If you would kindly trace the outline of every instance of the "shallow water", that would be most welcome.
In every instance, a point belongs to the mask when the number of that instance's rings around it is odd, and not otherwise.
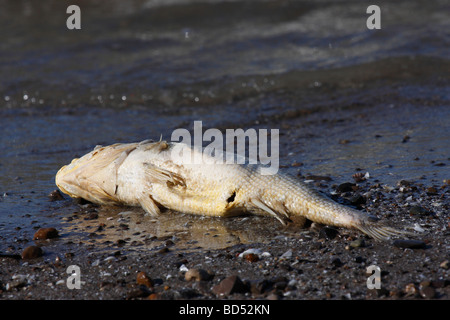
[[[91,150],[95,145],[163,138],[168,138],[176,127],[192,130],[193,120],[202,120],[205,128],[280,128],[280,163],[291,173],[327,175],[336,183],[349,181],[357,168],[369,172],[373,180],[392,185],[402,179],[418,181],[428,185],[441,185],[443,179],[449,179],[450,94],[449,87],[449,7],[447,1],[413,1],[379,2],[382,12],[382,30],[366,29],[366,8],[371,3],[363,1],[263,1],[179,1],[118,1],[81,3],[83,29],[69,31],[66,27],[66,4],[59,1],[47,1],[43,4],[26,1],[1,1],[0,24],[0,151],[0,250],[20,245],[31,238],[37,226],[59,226],[67,239],[82,237],[80,233],[60,218],[69,216],[76,206],[69,202],[48,202],[47,194],[55,188],[54,175],[61,166]],[[198,241],[202,246],[220,247],[246,241],[256,242],[265,240],[251,232],[235,241],[241,220],[214,221],[195,218],[199,233],[185,228],[170,235],[190,234],[184,241]],[[165,232],[152,229],[156,224],[173,231],[169,218],[161,218],[160,222],[148,222],[149,234]],[[215,241],[203,241],[201,235],[211,229],[222,230]],[[272,235],[281,231],[263,218],[255,218]],[[303,162],[302,167],[290,167],[293,162]],[[183,216],[180,221],[187,223],[190,218]]]

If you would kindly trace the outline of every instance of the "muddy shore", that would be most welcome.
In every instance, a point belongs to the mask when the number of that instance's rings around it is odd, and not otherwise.
[[[240,299],[314,300],[323,299],[379,299],[383,300],[428,299],[447,300],[450,294],[449,269],[449,180],[442,178],[449,163],[435,160],[434,167],[438,174],[415,179],[407,177],[388,184],[376,176],[376,171],[362,163],[337,177],[317,171],[307,172],[309,159],[304,159],[305,163],[282,160],[282,168],[342,203],[370,212],[398,227],[412,227],[419,241],[379,243],[362,235],[356,231],[312,225],[302,228],[294,223],[284,227],[272,219],[252,216],[223,219],[200,217],[170,212],[157,219],[145,216],[141,209],[100,207],[87,203],[76,203],[67,197],[50,199],[47,194],[40,195],[46,215],[59,223],[49,224],[44,221],[35,221],[33,215],[24,215],[21,225],[16,226],[12,238],[4,239],[8,246],[0,260],[0,298],[5,299],[187,299],[199,300]],[[368,269],[373,264],[381,269],[381,289],[367,289]],[[79,266],[81,274],[81,289],[69,289],[67,268],[72,265]],[[303,117],[313,131],[324,129],[329,125],[322,119],[328,115],[314,113]],[[33,240],[33,235],[39,228],[56,227],[60,237],[46,240]],[[24,260],[20,258],[21,251],[32,244],[42,248],[44,256]],[[331,144],[346,147],[351,143],[345,134],[334,136]],[[413,137],[407,141],[399,135],[397,147],[415,144]],[[365,115],[374,121],[378,113],[367,107]],[[388,158],[382,164],[395,173],[395,166],[391,166]],[[220,284],[226,278],[228,283],[229,287],[221,288]],[[347,113],[349,118],[338,121],[351,123],[352,115]],[[410,162],[418,161],[414,155],[410,155]],[[145,273],[144,282],[137,279]],[[195,275],[186,278],[187,271]]]

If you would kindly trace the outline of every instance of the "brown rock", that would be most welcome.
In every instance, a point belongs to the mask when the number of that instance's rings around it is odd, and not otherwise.
[[[418,290],[414,283],[410,283],[406,285],[404,291],[408,296],[414,296],[418,294]]]
[[[426,190],[427,194],[428,194],[432,195],[437,194],[437,189],[433,187],[428,187]]]
[[[202,269],[198,269],[192,268],[194,269],[190,269],[186,272],[185,277],[186,281],[206,281],[212,279],[213,275],[211,272]]]
[[[403,240],[402,239],[398,239],[393,242],[393,245],[400,248],[420,249],[422,249],[426,247],[426,243],[424,241],[418,240],[411,240],[407,239]]]
[[[421,289],[420,290],[420,295],[425,299],[432,299],[434,298],[436,293],[434,288],[430,287],[431,286],[427,286]]]
[[[43,252],[41,248],[37,246],[30,246],[26,248],[25,248],[22,253],[22,259],[32,259],[40,257],[43,255]]]
[[[247,261],[252,262],[257,262],[259,260],[259,256],[258,255],[253,253],[250,253],[244,256]]]
[[[54,228],[39,228],[34,235],[33,240],[42,240],[46,239],[55,238],[59,236],[58,231]]]
[[[150,294],[147,298],[147,299],[152,300],[159,300],[161,299],[160,294],[156,293],[154,293]]]
[[[229,295],[235,293],[244,293],[248,291],[248,290],[247,286],[243,283],[239,277],[235,275],[227,277],[223,280],[217,285],[212,288],[212,292],[217,295]]]
[[[49,200],[53,202],[53,201],[57,201],[64,200],[64,198],[60,192],[60,191],[56,189],[57,190],[52,191],[48,196],[49,196]]]
[[[137,274],[136,283],[140,285],[143,285],[149,288],[152,288],[153,286],[153,281],[148,277],[146,273],[142,271]]]

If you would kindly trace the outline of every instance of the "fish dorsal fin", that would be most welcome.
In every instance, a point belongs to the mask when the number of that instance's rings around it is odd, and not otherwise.
[[[186,183],[184,178],[180,175],[172,171],[160,168],[152,164],[144,163],[145,169],[145,173],[149,176],[151,183],[167,184],[167,186],[172,187],[177,186],[186,187]]]
[[[278,203],[272,204],[273,209],[259,199],[252,199],[251,201],[253,205],[254,205],[265,212],[274,217],[278,220],[284,225],[285,225],[289,222],[291,222],[289,215],[284,207],[281,203]]]
[[[161,141],[155,142],[151,140],[144,140],[138,144],[138,148],[145,151],[152,150],[159,152],[163,151],[169,148],[169,144],[165,141]]]

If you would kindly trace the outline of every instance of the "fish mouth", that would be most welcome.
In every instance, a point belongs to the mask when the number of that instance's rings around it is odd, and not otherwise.
[[[64,180],[64,176],[66,176],[68,167],[68,165],[65,165],[59,169],[55,177],[55,183],[60,190],[64,193],[68,195],[73,198],[78,198],[80,197],[76,195],[67,190],[67,189],[63,186],[67,184]]]

